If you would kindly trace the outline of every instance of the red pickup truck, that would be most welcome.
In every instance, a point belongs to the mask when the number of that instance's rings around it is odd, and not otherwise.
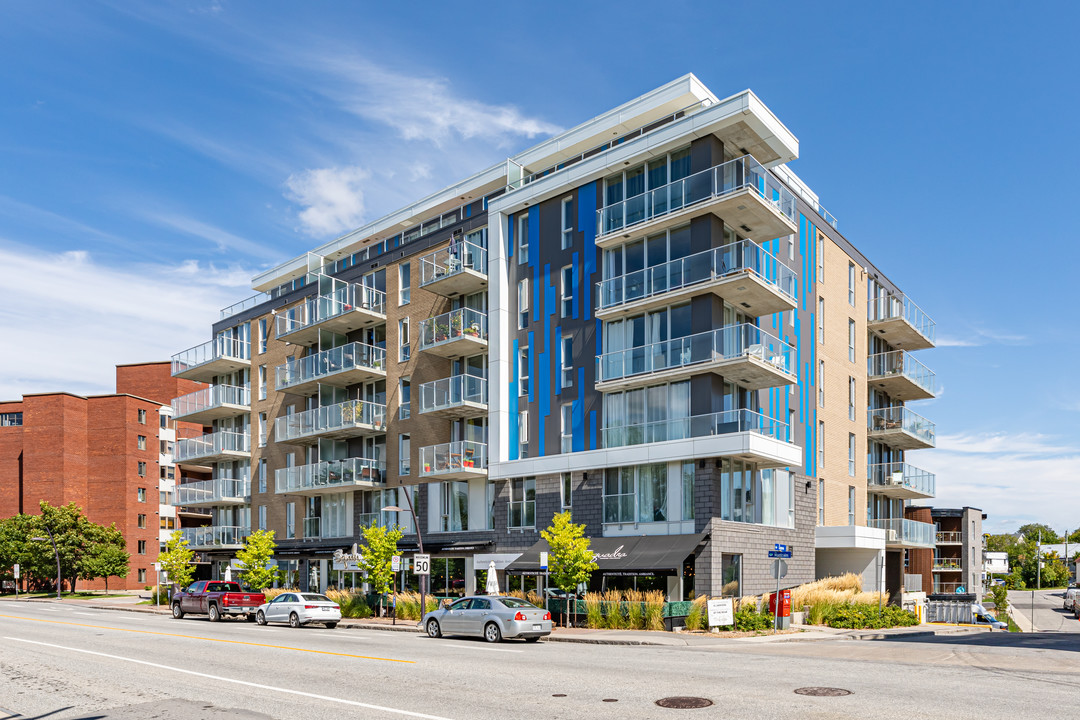
[[[244,591],[236,581],[209,581],[196,581],[185,590],[175,594],[171,601],[172,616],[176,619],[181,619],[186,614],[208,614],[210,622],[216,622],[224,616],[233,616],[244,615],[249,622],[254,621],[256,611],[266,600],[261,592]]]

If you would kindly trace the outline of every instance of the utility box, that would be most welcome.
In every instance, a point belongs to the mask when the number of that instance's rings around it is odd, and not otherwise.
[[[786,629],[790,628],[791,616],[791,589],[785,589],[780,591],[778,595],[775,593],[770,596],[769,607],[770,613],[775,617],[775,629]],[[779,612],[777,608],[777,600],[779,603]]]

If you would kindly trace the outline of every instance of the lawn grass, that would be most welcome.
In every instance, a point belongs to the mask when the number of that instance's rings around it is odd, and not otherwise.
[[[74,593],[62,593],[62,599],[84,599],[129,597],[131,593],[107,594],[90,591],[78,591]],[[56,595],[55,592],[35,592],[33,593],[19,593],[18,597],[21,599],[44,599],[51,598],[55,599]],[[0,593],[0,597],[15,597],[15,592]]]

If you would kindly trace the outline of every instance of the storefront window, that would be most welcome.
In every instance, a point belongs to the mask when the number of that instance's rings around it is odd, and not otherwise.
[[[741,560],[742,556],[737,554],[722,554],[722,584],[721,593],[722,597],[741,597]]]
[[[431,558],[431,594],[441,596],[464,596],[465,590],[465,558]]]
[[[661,463],[631,467],[610,468],[605,471],[604,498],[604,523],[610,523],[639,522],[639,523],[668,521],[667,464]]]

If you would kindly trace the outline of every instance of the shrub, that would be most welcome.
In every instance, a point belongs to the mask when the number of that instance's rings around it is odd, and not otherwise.
[[[165,586],[159,586],[147,587],[151,592],[150,603],[156,605],[169,605],[169,586]]]
[[[694,631],[703,629],[704,623],[706,622],[705,609],[708,599],[707,595],[702,595],[695,598],[692,603],[684,622],[687,630]]]
[[[620,591],[616,590],[605,591],[602,595],[605,617],[605,626],[612,629],[620,629],[625,627],[626,623],[624,619],[622,603],[622,595]]]
[[[625,594],[627,625],[630,629],[645,629],[644,607],[645,593],[641,591],[629,590]]]
[[[665,596],[663,592],[658,590],[655,590],[644,593],[645,628],[652,631],[660,631],[664,630],[664,625],[663,614],[665,602]]]
[[[996,585],[991,588],[990,595],[992,596],[995,607],[995,613],[999,619],[1007,613],[1008,605],[1007,590],[1004,585]]]
[[[538,607],[544,607],[544,600],[542,596],[538,593],[530,589],[527,594],[525,599],[529,602]]]
[[[918,624],[918,620],[914,613],[895,606],[884,606],[879,615],[877,606],[860,603],[851,603],[834,606],[825,618],[825,623],[828,627],[851,629],[873,629],[889,627],[910,626]]]
[[[772,616],[768,614],[766,605],[764,614],[758,610],[756,604],[745,603],[745,605],[741,604],[739,609],[735,614],[736,630],[745,632],[752,631],[758,631],[770,629],[773,625],[773,621]]]
[[[325,594],[329,599],[335,602],[340,606],[343,617],[361,619],[373,616],[373,611],[368,605],[362,594],[341,590],[328,590]]]
[[[594,592],[587,592],[584,596],[586,611],[586,626],[590,628],[602,628],[604,623],[602,599],[601,594]]]
[[[263,594],[267,602],[271,601],[275,597],[286,592],[300,592],[299,588],[268,588],[263,590]]]

